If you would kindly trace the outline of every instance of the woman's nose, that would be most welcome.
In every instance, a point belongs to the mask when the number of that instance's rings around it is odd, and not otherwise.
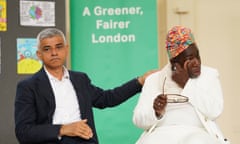
[[[201,63],[199,58],[196,57],[191,60],[194,65],[199,65]]]

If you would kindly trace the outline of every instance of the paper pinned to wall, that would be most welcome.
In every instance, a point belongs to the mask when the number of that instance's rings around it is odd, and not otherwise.
[[[18,38],[17,41],[17,73],[20,74],[32,74],[38,71],[42,67],[42,63],[38,58],[36,54],[37,48],[36,44],[37,42],[35,38]]]
[[[37,1],[29,1],[21,0],[20,3],[20,25],[25,26],[41,26],[46,27],[51,26],[55,26],[55,2]]]
[[[7,29],[7,17],[6,12],[7,14],[6,0],[0,0],[0,31],[6,31]]]

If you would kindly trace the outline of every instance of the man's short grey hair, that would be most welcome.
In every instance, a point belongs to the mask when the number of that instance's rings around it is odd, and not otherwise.
[[[50,38],[55,36],[59,36],[63,38],[64,42],[64,45],[66,45],[66,40],[65,36],[62,31],[56,28],[47,28],[45,29],[40,32],[39,33],[37,36],[37,46],[39,49],[41,40],[45,39],[46,38]]]

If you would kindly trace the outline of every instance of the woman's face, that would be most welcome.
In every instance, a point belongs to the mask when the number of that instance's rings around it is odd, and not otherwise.
[[[173,65],[174,67],[174,63],[179,63],[182,68],[186,67],[186,69],[188,72],[190,78],[195,78],[199,76],[201,72],[201,61],[198,48],[197,48],[196,44],[191,44],[191,45],[176,57],[172,59],[171,60],[172,67]]]

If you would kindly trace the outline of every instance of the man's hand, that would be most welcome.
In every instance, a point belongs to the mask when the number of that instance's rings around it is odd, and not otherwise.
[[[174,66],[175,67],[172,73],[172,77],[173,81],[175,81],[181,88],[185,88],[184,87],[189,78],[188,69],[189,60],[188,60],[184,62],[184,66],[183,68],[179,65],[181,64],[175,63]]]
[[[138,82],[142,85],[144,85],[145,79],[150,75],[153,73],[159,71],[157,70],[149,70],[151,71],[146,71],[148,72],[144,73],[144,75],[138,77]]]
[[[87,119],[86,119],[76,122],[68,124],[62,126],[60,130],[60,136],[76,136],[80,137],[84,139],[88,139],[92,138],[93,134],[92,129],[88,126],[87,121]]]
[[[167,96],[162,94],[160,95],[158,95],[154,100],[153,104],[153,108],[155,111],[155,113],[156,117],[161,118],[163,115],[165,111],[165,108],[167,104]]]

